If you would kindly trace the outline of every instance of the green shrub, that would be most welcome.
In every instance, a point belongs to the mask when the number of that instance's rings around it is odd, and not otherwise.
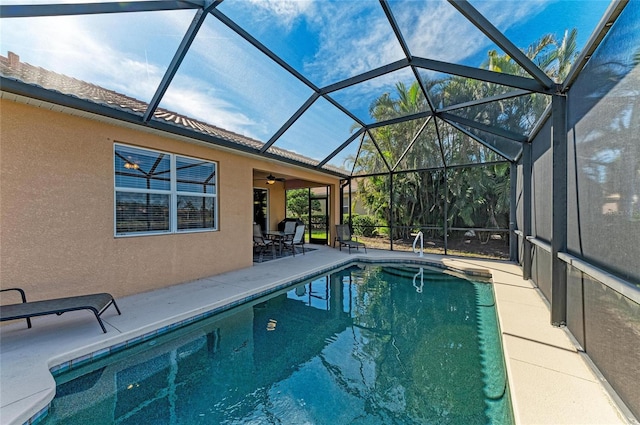
[[[352,217],[353,233],[360,236],[369,237],[375,236],[377,232],[376,223],[377,225],[375,218],[367,215],[356,215],[355,213]]]

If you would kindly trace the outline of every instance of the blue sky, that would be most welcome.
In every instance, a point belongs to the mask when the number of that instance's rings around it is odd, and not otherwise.
[[[195,12],[180,11],[116,15],[17,19],[2,19],[0,44],[2,55],[13,50],[25,62],[100,85],[145,101],[150,100]],[[309,97],[313,92],[211,16],[206,20],[160,106],[263,141],[268,140]],[[218,8],[315,84],[321,87],[403,58],[403,53],[392,32],[377,0],[306,1],[302,0],[225,0]],[[443,0],[389,0],[390,7],[414,55],[479,67],[493,44]],[[567,28],[578,27],[579,47],[584,45],[610,2],[602,0],[470,0],[472,4],[519,47],[524,48],[548,32],[560,37]],[[348,138],[353,122],[327,102],[320,102],[309,110],[318,120],[307,119],[291,128],[276,146],[320,159]],[[336,98],[353,108],[357,116],[365,116],[371,101],[392,88],[399,78],[412,78],[409,72],[380,77],[336,94]]]

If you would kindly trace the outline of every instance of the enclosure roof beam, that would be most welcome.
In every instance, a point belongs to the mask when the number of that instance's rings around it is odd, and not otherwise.
[[[432,117],[433,116],[429,116],[425,121],[420,128],[416,133],[406,148],[397,161],[392,170],[393,171],[395,171],[397,167],[398,167],[400,163],[411,149],[430,121]]]
[[[391,172],[391,168],[386,158],[375,139],[369,130],[367,128],[367,133],[380,156],[387,169],[387,172]]]
[[[532,92],[528,90],[517,89],[512,91],[505,93],[465,102],[454,104],[443,108],[437,109],[438,113],[451,111],[464,108],[471,107],[493,102],[531,94]]]
[[[438,119],[434,120],[434,125],[436,133],[438,145],[440,152],[442,163],[445,170],[447,169],[447,160],[441,135],[438,123]]]
[[[313,93],[307,100],[287,121],[271,138],[268,142],[264,144],[260,151],[262,153],[266,152],[284,132],[286,132],[319,97],[319,93]]]
[[[37,17],[60,16],[83,15],[117,13],[161,11],[185,9],[205,9],[207,1],[184,1],[152,0],[150,1],[116,2],[94,3],[58,4],[40,4],[18,5],[0,5],[0,15],[3,18],[16,18]]]
[[[549,103],[541,115],[531,131],[528,135],[527,142],[531,143],[542,129],[547,120],[551,115],[552,109],[552,105],[553,104]]]
[[[237,24],[217,9],[213,9],[211,13],[219,20],[229,28],[260,51],[287,71],[296,78],[313,90],[314,92],[319,93],[319,88],[297,71],[287,62],[278,56]]]
[[[327,86],[326,86],[319,91],[322,95],[326,94],[346,88],[387,74],[398,70],[408,66],[410,62],[406,59],[402,59],[377,68]]]
[[[218,9],[214,9],[210,12],[214,16],[229,28],[273,61],[279,65],[297,79],[309,88],[315,93],[314,101],[319,95],[323,97],[341,111],[362,126],[366,125],[350,111],[341,104],[328,95],[333,90],[325,88],[323,89],[319,88],[294,68],[286,61],[281,58],[232,20]],[[269,141],[265,146],[264,150],[268,149],[284,132],[277,132]],[[355,82],[351,83],[350,79],[345,81],[345,87],[358,82],[357,77],[353,77]],[[368,79],[363,77],[365,82]],[[379,75],[384,75],[384,71]]]
[[[388,4],[387,0],[379,0],[382,8],[393,31],[404,53],[405,56],[409,61],[412,56],[408,45]],[[422,79],[416,67],[412,65],[411,68],[415,78],[431,111],[434,112],[435,110],[433,103],[430,98],[429,92]]]
[[[481,31],[495,43],[528,73],[532,76],[544,87],[548,89],[554,88],[555,84],[552,79],[548,76],[529,58],[479,12],[466,0],[448,0],[451,5],[455,8]]]
[[[143,118],[143,122],[148,122],[153,116],[168,88],[185,56],[193,42],[199,30],[203,24],[210,10],[214,8],[220,2],[212,2],[204,9],[198,10],[185,34],[172,59],[145,112]]]
[[[367,124],[340,103],[327,94],[326,94],[322,97],[332,104],[338,109],[348,116],[359,125],[363,127]]]
[[[390,119],[373,123],[366,126],[367,129],[372,129],[404,122],[428,117],[434,115],[431,111],[424,111],[404,116]]]
[[[500,161],[495,161],[480,163],[471,163],[451,165],[446,167],[442,166],[436,167],[428,167],[416,169],[408,170],[401,170],[392,172],[393,175],[397,175],[413,173],[428,172],[440,171],[444,170],[463,169],[468,168],[483,167],[506,164],[511,162],[507,160],[502,160]],[[386,176],[390,174],[387,172],[380,172],[378,173],[365,174],[359,175],[354,175],[350,178],[361,178],[373,176]]]
[[[358,148],[350,174],[352,178],[353,176],[353,175],[360,153],[361,152],[365,136],[369,133],[365,131],[364,131],[361,136],[360,142]]]
[[[364,127],[361,127],[342,144],[324,159],[315,167],[317,168],[321,168],[329,161],[350,144],[354,140],[359,136],[365,131]]]
[[[511,162],[515,159],[506,154],[498,148],[488,143],[481,138],[454,122],[443,119],[446,122],[461,132],[484,146],[494,152]]]
[[[590,58],[593,53],[600,44],[608,32],[620,15],[622,11],[628,3],[628,0],[613,0],[610,4],[608,8],[588,40],[585,47],[574,61],[566,78],[562,85],[561,91],[564,93],[575,80]]]
[[[411,57],[411,64],[418,67],[453,75],[470,78],[474,79],[531,91],[540,93],[553,94],[555,90],[544,87],[534,79],[477,68],[419,57]]]
[[[262,153],[254,147],[243,145],[215,136],[199,132],[180,126],[157,120],[152,120],[143,124],[141,116],[122,110],[76,97],[67,95],[24,83],[8,78],[0,76],[0,86],[5,93],[11,93],[17,96],[33,99],[66,108],[74,109],[85,113],[103,117],[132,125],[139,126],[144,131],[153,130],[179,137],[195,140],[235,151],[270,159],[312,170],[317,170],[315,165],[267,152]],[[325,168],[322,172],[343,178],[349,178],[348,174]]]
[[[523,143],[528,141],[527,137],[523,135],[493,126],[482,124],[470,119],[465,118],[449,113],[438,114],[439,117],[448,121],[453,121],[476,129],[482,131],[519,142]]]

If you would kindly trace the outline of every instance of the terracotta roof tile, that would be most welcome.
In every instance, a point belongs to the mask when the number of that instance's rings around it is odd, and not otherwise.
[[[0,54],[0,75],[26,83],[96,103],[118,108],[140,116],[146,111],[148,104],[139,100],[100,86],[22,62],[15,53],[9,52],[6,58]],[[226,141],[258,150],[264,146],[264,142],[238,134],[204,122],[158,107],[153,116],[154,120],[162,121],[201,133],[217,137]],[[272,146],[268,151],[280,157],[311,165],[316,165],[317,161],[299,154]],[[324,167],[334,171],[343,172],[345,171],[332,167]]]

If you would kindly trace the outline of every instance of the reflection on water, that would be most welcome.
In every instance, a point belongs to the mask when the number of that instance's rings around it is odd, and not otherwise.
[[[414,423],[457,424],[512,423],[490,285],[465,281],[436,271],[393,267],[354,267],[321,277],[251,305],[231,310],[220,317],[195,324],[137,347],[132,354],[124,352],[101,362],[59,377],[58,396],[45,423],[84,424],[213,424],[249,423],[298,424],[365,424]]]

